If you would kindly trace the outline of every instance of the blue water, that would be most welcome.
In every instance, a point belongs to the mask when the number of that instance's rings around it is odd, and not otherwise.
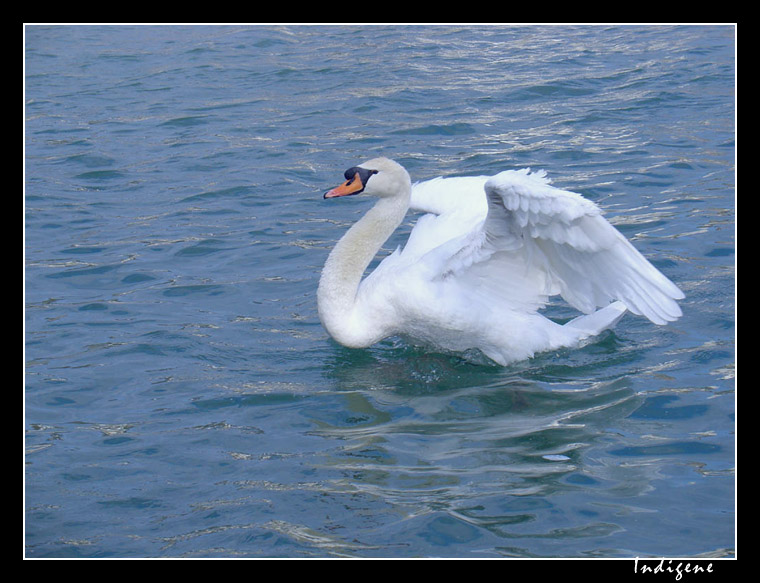
[[[735,32],[733,27],[589,27],[29,26],[25,28],[25,444],[25,556],[31,557],[732,557],[735,549],[734,206]],[[595,200],[619,229],[686,293],[683,319],[662,328],[628,314],[615,329],[582,349],[549,353],[506,368],[425,352],[394,338],[366,350],[345,350],[326,337],[316,314],[315,291],[322,264],[335,241],[371,204],[359,197],[323,202],[321,194],[341,180],[344,169],[378,154],[398,159],[418,181],[441,175],[474,175],[527,166],[546,169],[555,184]],[[413,216],[385,247],[402,244]]]

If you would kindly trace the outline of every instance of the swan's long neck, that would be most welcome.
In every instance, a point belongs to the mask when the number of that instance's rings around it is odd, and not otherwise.
[[[362,321],[357,309],[357,292],[364,273],[369,264],[382,246],[400,224],[408,210],[411,188],[410,184],[406,191],[395,196],[381,199],[356,223],[347,232],[338,242],[329,256],[322,272],[317,294],[318,308],[321,321],[331,336],[344,345],[354,347],[366,347],[379,340],[378,335],[382,336],[382,331],[374,329],[372,322]]]

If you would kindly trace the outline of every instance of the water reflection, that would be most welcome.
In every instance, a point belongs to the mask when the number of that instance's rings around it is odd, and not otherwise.
[[[546,382],[528,379],[524,374],[508,369],[474,366],[458,358],[432,354],[414,354],[415,358],[399,358],[382,350],[337,353],[329,373],[340,388],[350,420],[344,414],[338,419],[323,414],[319,416],[317,434],[344,442],[322,459],[326,467],[340,470],[341,489],[365,492],[400,505],[413,506],[415,513],[446,508],[458,512],[475,500],[497,497],[540,495],[597,484],[598,480],[587,468],[583,453],[605,436],[606,429],[627,416],[642,403],[625,378],[582,382],[577,378],[548,387]]]

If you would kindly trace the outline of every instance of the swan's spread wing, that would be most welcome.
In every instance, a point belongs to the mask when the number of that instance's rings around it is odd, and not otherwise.
[[[489,179],[485,184],[488,207],[488,214],[483,227],[485,238],[481,254],[489,250],[497,254],[499,250],[519,251],[527,262],[547,273],[549,286],[577,309],[587,313],[614,300],[622,300],[629,310],[659,324],[677,319],[682,313],[675,300],[684,298],[683,293],[639,253],[617,229],[604,219],[598,206],[577,194],[552,187],[543,173],[531,174],[527,171],[505,171]]]

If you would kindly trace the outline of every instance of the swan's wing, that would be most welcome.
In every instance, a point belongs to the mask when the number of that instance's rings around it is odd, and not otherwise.
[[[454,213],[472,215],[476,215],[481,218],[485,217],[488,209],[486,200],[484,196],[484,185],[490,177],[486,176],[473,176],[471,177],[440,177],[414,184],[411,191],[410,210],[415,211],[434,214],[440,216]]]
[[[473,310],[477,304],[484,310],[492,310],[496,306],[506,307],[519,312],[535,311],[545,304],[549,295],[559,293],[552,286],[551,278],[546,271],[527,264],[517,239],[510,242],[501,240],[498,248],[491,244],[484,226],[489,210],[485,189],[489,176],[437,178],[413,185],[410,209],[414,211],[428,213],[419,217],[403,249],[385,260],[379,267],[397,270],[395,274],[414,273],[413,277],[448,286],[446,294],[449,301],[458,296]]]
[[[518,252],[535,268],[545,271],[550,280],[549,286],[560,293],[566,301],[581,311],[588,313],[615,300],[622,300],[629,310],[659,324],[677,319],[682,313],[675,300],[684,298],[683,293],[636,250],[627,239],[604,218],[598,206],[578,194],[552,187],[543,173],[533,174],[525,171],[504,171],[485,182],[488,212],[483,228],[484,239],[481,246],[474,245],[468,252],[489,261],[488,252],[497,257],[500,250]]]
[[[441,246],[481,228],[481,224],[488,212],[488,207],[484,193],[484,186],[489,177],[481,176],[478,177],[440,177],[413,184],[409,210],[415,213],[426,213],[417,217],[415,224],[403,249],[403,255],[407,266],[418,261],[429,252]],[[453,253],[459,250],[454,243]],[[445,259],[446,253],[440,255]],[[450,243],[446,248],[452,248]]]

